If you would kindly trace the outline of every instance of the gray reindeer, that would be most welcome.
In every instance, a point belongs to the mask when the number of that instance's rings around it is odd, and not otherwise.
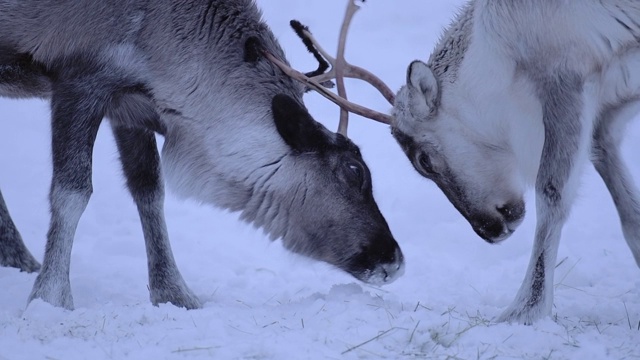
[[[640,267],[640,196],[621,158],[619,149],[624,125],[640,111],[640,2],[633,0],[470,0],[443,35],[427,63],[416,61],[409,66],[406,85],[397,93],[392,132],[417,171],[434,182],[468,221],[479,236],[492,244],[508,238],[521,222],[525,214],[523,195],[528,185],[535,185],[537,225],[532,255],[524,281],[515,299],[498,320],[530,323],[551,313],[553,298],[553,278],[562,227],[567,218],[577,190],[582,166],[589,158],[609,189],[618,211],[626,240],[636,261]]]
[[[392,281],[403,272],[403,256],[374,200],[370,173],[356,145],[344,136],[330,131],[312,119],[302,103],[304,87],[286,75],[264,55],[286,62],[284,54],[252,0],[128,0],[104,1],[0,0],[0,95],[14,98],[37,97],[51,99],[53,172],[50,194],[51,220],[43,263],[29,299],[39,298],[59,307],[73,308],[69,277],[70,257],[75,229],[92,193],[91,174],[93,145],[101,120],[108,118],[115,136],[127,184],[138,208],[147,250],[150,297],[153,304],[169,302],[187,308],[199,308],[200,301],[187,287],[173,259],[163,214],[163,175],[180,195],[241,213],[242,219],[264,229],[273,239],[280,238],[289,250],[330,263],[365,282],[380,284]],[[36,272],[40,266],[25,247],[0,196],[0,264]],[[154,133],[164,135],[162,170]]]

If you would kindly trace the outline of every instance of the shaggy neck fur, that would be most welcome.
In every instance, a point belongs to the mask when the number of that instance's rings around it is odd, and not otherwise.
[[[517,64],[505,54],[500,53],[483,24],[478,18],[482,13],[475,10],[476,4],[470,2],[464,7],[452,26],[447,31],[429,59],[429,64],[439,80],[440,92],[440,110],[450,114],[448,126],[458,128],[459,133],[468,133],[474,142],[485,144],[507,154],[507,166],[512,166],[519,175],[520,186],[530,186],[535,180],[544,138],[544,130],[542,122],[541,108],[532,85],[523,74],[518,74]]]

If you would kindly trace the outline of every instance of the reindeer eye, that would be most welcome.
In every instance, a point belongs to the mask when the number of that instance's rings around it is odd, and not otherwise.
[[[421,170],[428,175],[431,175],[435,174],[431,160],[431,158],[425,153],[421,153],[418,158],[418,162]]]
[[[363,171],[361,167],[358,164],[354,163],[350,163],[352,164],[348,164],[349,171],[350,170],[353,174],[353,175],[359,179],[362,179],[363,175]]]
[[[360,186],[362,186],[364,182],[364,170],[361,165],[355,162],[350,162],[346,164],[346,169],[347,177],[352,181]]]

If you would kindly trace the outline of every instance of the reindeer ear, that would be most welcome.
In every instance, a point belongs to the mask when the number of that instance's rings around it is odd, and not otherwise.
[[[407,72],[407,85],[411,86],[422,93],[429,108],[434,109],[436,105],[439,90],[437,80],[432,70],[423,61],[415,60],[409,66]]]
[[[319,151],[327,147],[328,138],[327,134],[322,125],[315,121],[304,107],[297,101],[291,97],[283,94],[277,94],[272,100],[272,111],[275,124],[278,131],[285,143],[295,150],[302,152],[314,152]]]

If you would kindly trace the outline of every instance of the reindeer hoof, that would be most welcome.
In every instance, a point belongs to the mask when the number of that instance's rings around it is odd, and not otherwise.
[[[512,304],[497,318],[497,322],[519,323],[525,325],[531,325],[537,321],[549,315],[547,311],[546,312],[542,306],[533,306],[517,304]]]
[[[157,306],[158,304],[165,303],[170,303],[178,307],[183,307],[187,309],[198,309],[202,307],[199,299],[189,288],[179,273],[168,275],[162,272],[160,272],[150,277],[150,299],[153,305]]]
[[[25,272],[30,273],[39,271],[41,267],[40,263],[35,259],[24,244],[17,231],[7,231],[4,229],[0,228],[0,236],[4,232],[6,236],[1,236],[0,237],[0,266],[17,268]]]
[[[202,307],[200,300],[186,287],[178,290],[177,288],[161,290],[151,290],[150,298],[153,305],[157,306],[162,303],[170,303],[176,306],[185,308],[189,310],[194,309],[198,309]]]
[[[40,263],[28,252],[22,252],[19,254],[11,256],[6,256],[0,252],[0,266],[16,268],[23,272],[31,273],[39,271],[41,267]]]
[[[62,276],[54,276],[41,272],[36,279],[33,289],[28,299],[28,304],[35,299],[40,299],[54,306],[63,308],[69,310],[73,310],[74,307],[69,278]]]

